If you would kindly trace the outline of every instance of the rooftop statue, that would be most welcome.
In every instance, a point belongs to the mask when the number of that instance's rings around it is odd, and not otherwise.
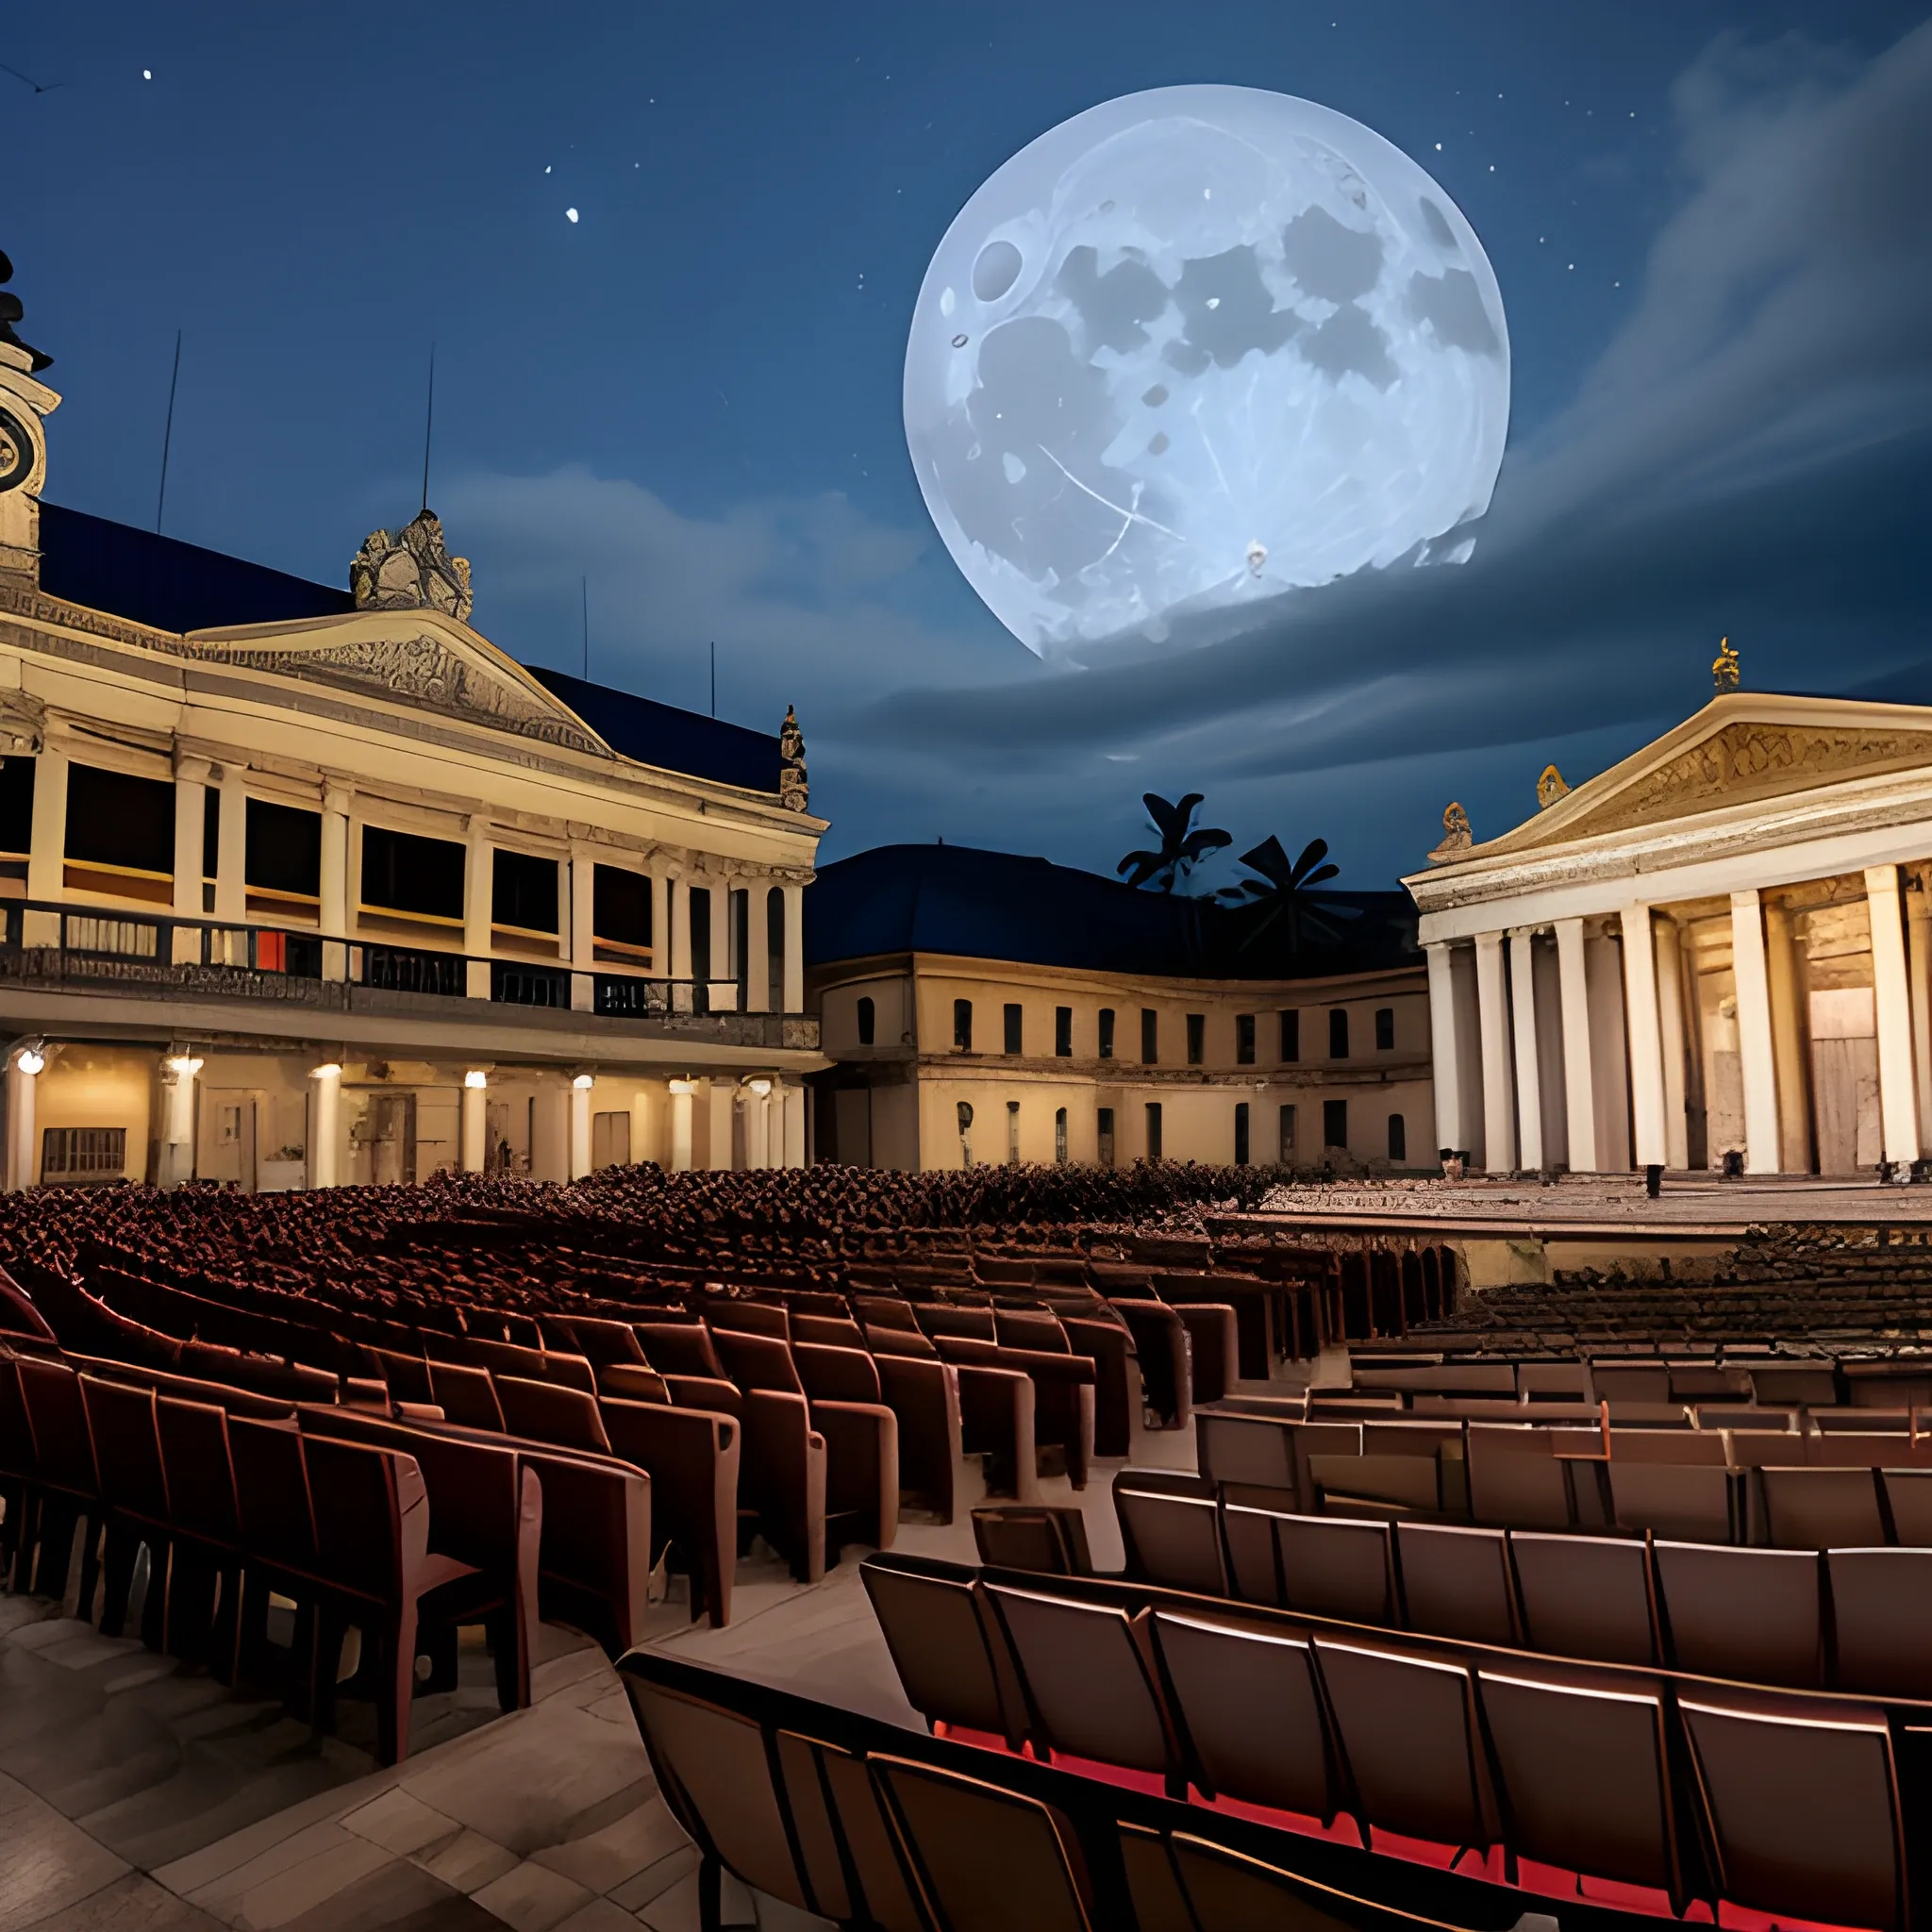
[[[12,325],[24,318],[24,308],[18,296],[9,291],[0,291],[0,341],[25,351],[30,358],[30,372],[37,374],[52,364],[51,357],[23,341]],[[0,250],[0,285],[9,281],[13,272],[10,258]]]
[[[792,707],[789,705],[780,732],[781,769],[779,786],[780,801],[788,808],[802,812],[808,808],[808,790],[804,740]]]
[[[372,532],[350,565],[350,586],[358,609],[434,609],[465,623],[473,607],[469,561],[449,556],[440,520],[426,508],[397,534],[382,528]]]
[[[1740,676],[1740,655],[1724,637],[1721,641],[1720,651],[1711,667],[1715,691],[1720,693],[1739,689]]]
[[[1466,812],[1459,803],[1452,801],[1445,808],[1442,817],[1444,835],[1441,842],[1431,851],[1430,858],[1447,858],[1471,847],[1474,841],[1471,825]]]
[[[1567,795],[1571,788],[1562,777],[1554,762],[1546,765],[1538,781],[1537,793],[1540,808],[1546,809]]]

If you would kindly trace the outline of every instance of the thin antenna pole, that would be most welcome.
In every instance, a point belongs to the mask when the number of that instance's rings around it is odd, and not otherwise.
[[[178,327],[165,425],[155,529],[158,535],[161,529],[172,439],[172,425],[175,403],[182,341],[182,332]]]
[[[433,340],[429,358],[425,420],[425,449],[422,494],[422,509],[426,512],[428,492],[433,420],[436,345]]]
[[[580,580],[582,598],[582,628],[583,677],[588,682],[589,675],[588,598],[588,582],[586,575]]]
[[[710,665],[710,715],[715,720],[717,713],[716,705],[717,701],[716,685],[716,654],[715,640],[709,644]]]

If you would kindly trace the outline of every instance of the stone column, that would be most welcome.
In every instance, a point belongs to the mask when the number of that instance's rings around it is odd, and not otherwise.
[[[783,886],[784,931],[782,1013],[793,1015],[803,1013],[805,1007],[802,918],[803,886],[794,884]]]
[[[807,1095],[805,1088],[789,1082],[780,1089],[783,1141],[782,1166],[792,1169],[803,1168],[807,1163],[806,1137],[807,1118]]]
[[[672,1079],[668,1084],[670,1106],[670,1142],[667,1152],[667,1167],[674,1172],[689,1172],[692,1167],[693,1100],[697,1083],[691,1079]]]
[[[569,894],[568,956],[575,969],[571,981],[571,1004],[574,1010],[589,1012],[594,1009],[594,858],[587,852],[573,850],[565,876]]]
[[[1685,1086],[1686,1044],[1679,928],[1667,915],[1655,921],[1656,962],[1664,1113],[1664,1139],[1667,1167],[1681,1171],[1689,1167],[1688,1124]]]
[[[459,1165],[464,1173],[478,1173],[484,1170],[487,1153],[487,1105],[488,1074],[480,1069],[465,1072],[460,1114]]]
[[[491,997],[491,972],[489,957],[492,949],[493,852],[489,840],[489,820],[484,814],[474,814],[465,821],[466,843],[463,949],[468,958],[465,991],[470,998],[487,1000]]]
[[[1516,1167],[1513,1092],[1510,1060],[1507,991],[1505,980],[1502,933],[1478,933],[1475,943],[1483,1083],[1484,1168],[1491,1173],[1507,1173]]]
[[[762,1169],[777,1164],[772,1158],[770,1126],[772,1081],[766,1078],[750,1081],[744,1091],[745,1123],[745,1166],[750,1169]]]
[[[1626,1033],[1636,1165],[1668,1165],[1669,1151],[1666,1141],[1664,1091],[1657,983],[1657,962],[1650,907],[1641,904],[1624,908],[1621,914]]]
[[[650,879],[652,897],[652,949],[651,971],[653,976],[659,979],[668,979],[675,975],[672,962],[673,934],[672,881],[663,875],[654,873]]]
[[[1909,942],[1907,960],[1908,991],[1912,1020],[1915,1086],[1918,1103],[1918,1126],[1922,1151],[1932,1144],[1932,897],[1922,874],[1909,883],[1906,897]]]
[[[708,1169],[730,1172],[734,1166],[734,1120],[737,1098],[737,1085],[733,1080],[713,1078],[710,1083],[708,1159]]]
[[[200,921],[204,908],[205,798],[211,767],[204,758],[177,757],[175,761],[175,822],[172,909],[178,920]],[[200,927],[192,924],[174,931],[171,958],[176,965],[198,964],[203,957]]]
[[[1455,996],[1451,943],[1438,941],[1425,946],[1431,1038],[1431,1066],[1437,1149],[1456,1150],[1465,1146],[1466,1097],[1462,1091],[1458,1032],[1459,1016]]]
[[[348,977],[348,938],[351,904],[349,816],[353,798],[348,787],[329,780],[323,788],[320,833],[319,924],[323,937],[323,978],[341,982]]]
[[[574,1077],[570,1096],[569,1159],[569,1178],[574,1181],[584,1177],[591,1170],[591,1098],[595,1076],[588,1074],[579,1074]]]
[[[1594,1091],[1584,928],[1582,918],[1569,918],[1555,922],[1558,963],[1569,1165],[1574,1173],[1597,1172],[1598,1161]]]
[[[1541,1081],[1533,963],[1534,933],[1526,927],[1510,933],[1508,955],[1513,1048],[1516,1076],[1518,1141],[1518,1162],[1524,1169],[1541,1170],[1544,1164]]]
[[[341,1066],[332,1060],[311,1069],[308,1117],[308,1186],[316,1189],[339,1185],[340,1111]]]
[[[203,1060],[187,1055],[170,1054],[161,1060],[161,1117],[158,1138],[157,1185],[164,1188],[176,1186],[192,1178],[194,1166],[194,1119],[195,1081]]]
[[[769,963],[769,887],[767,881],[755,876],[748,881],[747,958],[745,964],[746,1010],[756,1012],[769,1012],[772,1002]]]
[[[1887,1161],[1910,1163],[1920,1157],[1909,999],[1897,866],[1884,865],[1865,870],[1874,963],[1883,1157]]]
[[[36,1120],[36,1091],[38,1076],[44,1067],[44,1058],[37,1048],[30,1046],[17,1050],[8,1060],[6,1072],[6,1141],[5,1183],[8,1191],[22,1191],[33,1187],[37,1149]]]
[[[681,879],[674,878],[666,883],[670,956],[670,976],[675,981],[688,983],[691,974],[691,954],[690,914],[690,894],[688,884]],[[690,1009],[688,994],[683,1010]]]
[[[213,916],[219,921],[239,925],[246,922],[246,767],[227,763],[219,769],[218,847]]]
[[[64,897],[65,842],[69,762],[66,753],[47,741],[36,760],[26,893],[29,900],[58,903]],[[36,936],[30,920],[28,944],[51,944],[58,942],[54,920],[48,919],[44,936]]]
[[[734,1011],[737,1004],[737,987],[730,972],[730,880],[719,874],[712,879],[709,891],[710,979],[708,983],[708,1008],[714,1013]]]
[[[1731,893],[1734,978],[1746,1132],[1746,1170],[1754,1174],[1774,1174],[1781,1171],[1777,1092],[1768,980],[1758,893],[1755,889]]]
[[[1807,1041],[1809,1028],[1805,1023],[1790,911],[1782,904],[1768,901],[1762,908],[1766,932],[1767,974],[1780,1133],[1780,1167],[1783,1172],[1807,1172],[1811,1167]]]

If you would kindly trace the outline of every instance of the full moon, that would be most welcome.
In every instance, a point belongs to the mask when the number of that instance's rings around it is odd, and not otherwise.
[[[1089,662],[1108,642],[1165,642],[1176,619],[1216,613],[1373,567],[1466,559],[1501,464],[1508,413],[1508,347],[1498,283],[1474,229],[1447,194],[1412,158],[1358,122],[1310,102],[1257,89],[1203,85],[1155,90],[1112,100],[1063,122],[1012,157],[969,199],[938,246],[915,304],[904,374],[908,446],[929,513],[957,564],[997,617],[1037,655]]]

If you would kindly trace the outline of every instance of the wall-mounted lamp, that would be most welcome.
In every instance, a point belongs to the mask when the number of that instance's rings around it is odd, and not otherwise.
[[[756,1078],[747,1083],[751,1091],[761,1098],[768,1096],[773,1090],[773,1082],[768,1078]]]
[[[317,1079],[328,1079],[339,1078],[343,1072],[341,1063],[327,1062],[316,1066],[310,1070],[310,1077]]]
[[[30,1077],[38,1075],[43,1071],[45,1064],[44,1055],[36,1048],[30,1046],[18,1053],[15,1063],[21,1073]]]
[[[482,1070],[469,1070],[464,1076],[464,1087],[471,1091],[479,1091],[488,1087],[488,1074]]]
[[[169,1072],[178,1076],[192,1077],[202,1069],[203,1059],[186,1055],[175,1055],[167,1058],[165,1065]]]
[[[580,1074],[573,1078],[573,1088],[578,1091],[588,1091],[594,1086],[595,1075],[588,1074]]]
[[[673,1078],[667,1084],[669,1092],[675,1095],[689,1096],[695,1094],[698,1083],[693,1079],[680,1079]]]

